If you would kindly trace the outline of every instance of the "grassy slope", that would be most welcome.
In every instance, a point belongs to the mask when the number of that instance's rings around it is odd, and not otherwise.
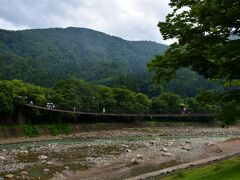
[[[180,170],[175,173],[174,174],[160,179],[169,180],[175,180],[179,179],[184,180],[230,180],[239,180],[240,178],[240,156],[231,159],[225,160],[209,165],[203,167],[190,169],[186,170]]]

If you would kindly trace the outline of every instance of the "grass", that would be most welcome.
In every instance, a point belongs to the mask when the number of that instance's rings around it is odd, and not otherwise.
[[[240,180],[240,156],[226,160],[224,160],[202,167],[195,168],[184,170],[179,170],[174,173],[174,174],[164,177],[158,179],[169,180],[218,180]]]

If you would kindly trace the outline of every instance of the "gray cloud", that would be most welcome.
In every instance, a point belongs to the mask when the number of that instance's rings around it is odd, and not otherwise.
[[[97,30],[129,40],[151,40],[159,42],[164,42],[161,37],[157,26],[158,20],[163,20],[165,16],[170,10],[168,6],[169,0],[0,0],[0,28],[13,30],[35,28],[64,27],[74,26],[75,27],[85,27]]]

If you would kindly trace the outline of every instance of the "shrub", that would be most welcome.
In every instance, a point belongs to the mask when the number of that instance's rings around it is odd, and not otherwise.
[[[27,136],[32,137],[34,137],[38,135],[39,134],[36,126],[34,125],[26,125],[24,128],[24,132]]]
[[[63,134],[69,134],[70,132],[71,127],[70,124],[56,124],[58,125],[53,125],[49,127],[49,131],[52,135],[56,136],[54,135]]]

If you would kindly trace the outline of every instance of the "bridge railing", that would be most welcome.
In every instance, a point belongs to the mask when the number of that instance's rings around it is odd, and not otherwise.
[[[132,113],[134,114],[126,113],[105,113],[91,112],[73,111],[58,109],[54,109],[40,106],[29,104],[25,104],[25,106],[32,108],[40,109],[48,111],[64,113],[69,113],[83,115],[87,115],[104,116],[109,116],[134,117],[213,117],[217,115],[218,114],[212,113],[190,113],[186,114],[178,113],[168,113],[154,114],[138,113],[140,114]]]

